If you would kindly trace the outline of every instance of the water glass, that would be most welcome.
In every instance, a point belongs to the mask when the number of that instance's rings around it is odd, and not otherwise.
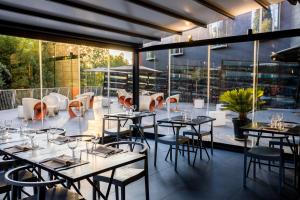
[[[33,148],[35,148],[36,147],[34,143],[34,139],[36,135],[36,131],[34,130],[30,130],[29,132],[28,130],[26,135],[30,140],[32,149]]]
[[[76,149],[78,145],[78,141],[76,138],[74,141],[74,138],[69,138],[68,143],[67,142],[69,149],[73,150],[72,151],[72,159],[75,160],[76,159],[75,156],[75,149]]]
[[[99,145],[100,140],[100,137],[95,137],[91,139],[91,141],[93,144],[93,148],[95,148],[98,143]]]
[[[94,145],[93,142],[86,142],[86,152],[88,153],[92,153]]]

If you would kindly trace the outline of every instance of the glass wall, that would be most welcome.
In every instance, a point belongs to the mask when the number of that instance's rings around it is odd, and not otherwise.
[[[81,134],[85,133],[98,135],[102,135],[102,119],[103,115],[111,111],[116,112],[122,110],[118,103],[117,96],[117,91],[119,88],[126,89],[130,94],[132,91],[132,56],[130,52],[124,52],[93,47],[45,41],[1,35],[0,38],[0,108],[0,118],[1,126],[10,123],[9,125],[17,128],[25,126],[29,128],[39,129],[55,127],[66,129],[67,134]]]
[[[265,103],[261,106],[264,110],[259,110],[256,114],[258,119],[262,121],[267,121],[269,122],[273,115],[278,114],[283,115],[283,120],[287,121],[300,123],[299,115],[297,114],[299,105],[300,64],[299,61],[300,37],[296,37],[294,38],[288,38],[275,40],[263,41],[259,41],[258,72],[258,88],[264,91],[263,99]]]

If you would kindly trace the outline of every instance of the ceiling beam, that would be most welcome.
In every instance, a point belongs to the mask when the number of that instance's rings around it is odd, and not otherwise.
[[[99,29],[105,31],[121,34],[134,37],[147,39],[150,40],[160,41],[161,39],[160,37],[156,37],[142,34],[130,31],[119,29],[111,26],[107,26],[98,24],[91,22],[85,20],[73,19],[69,17],[52,13],[46,11],[42,11],[34,10],[31,8],[26,8],[22,6],[15,7],[15,6],[0,2],[0,9],[4,10],[18,13],[46,19],[51,20],[53,20],[70,24],[82,26],[90,28]]]
[[[298,37],[300,36],[300,28],[298,29],[293,29],[277,31],[261,33],[243,35],[231,36],[219,38],[206,39],[187,42],[172,43],[166,44],[155,45],[147,47],[140,48],[139,50],[140,52],[151,51],[162,50],[180,48],[184,48],[200,46],[204,46],[220,44],[227,44],[234,43],[247,42],[256,41],[254,40],[266,41],[283,38]]]
[[[205,0],[193,0],[196,2],[216,12],[233,20],[235,19],[235,16],[227,11],[214,4],[211,3]]]
[[[163,26],[155,24],[151,22],[139,19],[132,17],[130,17],[127,15],[111,10],[97,6],[97,5],[86,2],[83,2],[78,0],[74,1],[68,0],[60,1],[62,0],[47,0],[54,2],[65,5],[75,8],[81,9],[86,11],[93,12],[100,15],[104,15],[110,17],[120,20],[128,22],[133,24],[137,24],[164,32],[172,33],[173,34],[177,34],[181,35],[183,33],[182,32],[163,27]]]
[[[72,44],[85,45],[94,46],[102,48],[108,48],[121,50],[134,51],[132,50],[141,46],[142,45],[138,43],[134,43],[123,41],[110,39],[84,34],[76,33],[68,31],[53,29],[46,27],[24,24],[16,22],[0,19],[0,34],[12,35],[13,36],[24,37],[43,40],[68,43]]]
[[[268,5],[269,7],[270,3],[264,0],[254,0],[254,1],[265,9],[268,10]]]
[[[148,9],[150,9],[154,11],[159,12],[166,15],[179,19],[185,20],[191,22],[196,25],[206,28],[207,26],[207,24],[199,20],[189,16],[184,15],[176,11],[166,7],[163,7],[162,5],[154,3],[149,1],[139,0],[125,0],[129,2],[145,8]]]

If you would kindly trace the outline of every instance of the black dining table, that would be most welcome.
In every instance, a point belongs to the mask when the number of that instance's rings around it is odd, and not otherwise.
[[[73,187],[77,193],[81,194],[80,190],[76,187],[75,183],[82,180],[87,180],[93,188],[94,188],[98,191],[103,199],[108,199],[110,189],[115,170],[120,167],[146,159],[145,155],[132,152],[122,152],[106,157],[102,157],[95,154],[86,153],[86,141],[79,141],[76,150],[77,154],[76,158],[79,157],[80,163],[57,169],[54,169],[43,164],[45,160],[57,157],[63,155],[72,156],[72,152],[69,148],[67,144],[60,144],[50,143],[47,138],[47,134],[37,134],[33,141],[37,142],[39,147],[22,152],[12,153],[6,149],[18,145],[23,145],[26,140],[26,137],[18,133],[13,133],[8,139],[0,140],[0,150],[1,154],[23,161],[25,163],[29,164],[38,169],[37,171],[44,170],[50,173],[55,177],[59,177],[65,179],[68,187]],[[107,189],[106,194],[103,194],[97,186],[93,182],[91,178],[96,175],[108,171],[112,171],[111,181]],[[14,195],[13,195],[13,200],[18,198]]]
[[[155,126],[156,122],[156,113],[154,112],[149,112],[145,111],[147,112],[137,112],[127,113],[123,112],[121,113],[117,113],[105,114],[103,120],[103,126],[104,124],[106,119],[109,118],[114,118],[118,120],[119,121],[125,120],[126,121],[122,124],[118,122],[119,125],[123,127],[124,127],[129,120],[133,123],[131,124],[134,130],[135,130],[139,133],[143,140],[145,140],[146,144],[150,150],[150,146],[142,130],[142,119],[148,117],[152,117],[153,121],[153,127]]]
[[[272,128],[270,127],[270,123],[262,122],[257,122],[253,123],[250,123],[239,128],[243,131],[249,131],[256,132],[261,135],[264,133],[273,134],[284,135],[292,137],[292,141],[294,143],[289,145],[291,146],[293,145],[297,145],[295,142],[295,137],[300,137],[300,125],[296,123],[291,123],[293,122],[284,123],[287,125],[281,130],[276,128]],[[299,152],[296,152],[291,148],[292,153],[296,155],[298,160],[299,160]],[[300,176],[298,176],[298,190],[300,187]],[[298,174],[300,174],[300,166],[298,166]],[[259,141],[259,139],[258,137],[256,144],[258,145]],[[291,141],[287,140],[288,143],[291,143],[289,142]]]
[[[211,123],[211,153],[213,156],[213,121],[217,120],[214,118],[209,117],[205,116],[201,116],[191,119],[186,119],[184,116],[180,115],[179,116],[175,116],[158,120],[157,121],[158,124],[171,124],[173,128],[174,134],[174,135],[179,134],[180,129],[185,126],[191,126],[192,130],[199,134],[201,125],[208,123]],[[175,130],[176,128],[176,132]]]

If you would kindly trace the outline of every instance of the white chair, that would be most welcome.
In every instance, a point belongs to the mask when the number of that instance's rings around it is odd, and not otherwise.
[[[226,124],[226,111],[209,111],[209,116],[216,119],[213,123],[214,126],[225,126]]]
[[[47,106],[48,116],[54,116],[58,114],[59,110],[59,100],[57,96],[53,95],[48,95],[44,97],[43,98],[43,102],[45,102]]]
[[[87,93],[83,93],[81,94],[76,96],[75,99],[83,97],[86,97],[84,96],[88,97],[88,99],[87,104],[88,108],[93,108],[94,96],[94,92],[85,92]]]
[[[128,96],[128,94],[125,89],[118,89],[116,92],[118,96],[118,102],[122,105],[124,105],[125,101],[124,103],[126,96]]]
[[[139,99],[140,103],[139,108],[140,111],[148,111],[153,112],[155,109],[155,101],[151,96],[143,95],[145,96],[140,96]]]
[[[160,108],[164,107],[163,106],[164,100],[164,93],[156,93],[150,96],[155,100],[155,107]]]
[[[23,111],[23,115],[24,119],[29,120],[33,119],[34,117],[34,107],[35,105],[39,100],[32,98],[22,98]]]
[[[48,95],[52,95],[58,97],[59,101],[59,110],[67,110],[68,108],[69,101],[68,97],[65,96],[61,94],[57,93],[51,93]]]
[[[86,111],[87,105],[86,107],[86,102],[88,98],[86,97],[80,97],[82,98],[78,98],[70,101],[68,106],[68,110],[69,116],[70,118],[79,117],[83,117]]]
[[[196,109],[200,108],[199,109],[204,107],[204,99],[194,99],[194,108],[198,108]]]
[[[166,99],[166,101],[167,105],[169,103],[171,107],[171,104],[176,104],[175,112],[176,111],[178,110],[178,106],[180,95],[178,94],[170,96]],[[171,109],[171,108],[169,109],[173,111],[175,109]]]

